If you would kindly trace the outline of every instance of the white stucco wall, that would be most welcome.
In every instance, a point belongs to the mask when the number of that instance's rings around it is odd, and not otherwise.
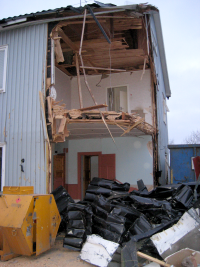
[[[60,70],[59,69],[55,67],[55,86],[57,94],[57,96],[56,101],[60,101],[63,100],[61,104],[63,103],[67,105],[66,106],[67,109],[71,109],[71,82],[69,77]]]
[[[141,81],[142,71],[137,71],[122,73],[112,74],[108,78],[102,79],[99,85],[100,87],[96,86],[99,82],[101,78],[101,75],[87,76],[89,85],[91,89],[98,104],[103,104],[107,103],[107,88],[111,87],[126,86],[128,90],[127,94],[128,100],[128,111],[130,114],[132,110],[143,110],[145,114],[145,118],[146,122],[152,124],[151,107],[151,76],[150,71],[146,69]],[[80,108],[79,102],[77,82],[77,78],[73,77],[71,81],[71,108]],[[94,103],[89,93],[84,81],[84,77],[81,77],[81,84],[83,99],[83,107],[93,106]]]
[[[122,182],[128,182],[132,185],[137,185],[137,180],[142,179],[146,185],[153,185],[153,180],[152,176],[153,168],[153,160],[150,154],[147,146],[149,141],[151,143],[151,136],[144,136],[140,137],[123,137],[115,138],[115,145],[111,138],[97,139],[75,140],[69,140],[68,147],[68,184],[77,184],[77,164],[78,152],[102,152],[102,154],[116,154],[116,179]]]

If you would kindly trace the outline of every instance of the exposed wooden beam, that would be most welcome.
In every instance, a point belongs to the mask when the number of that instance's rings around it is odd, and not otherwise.
[[[81,21],[63,21],[58,23],[57,26],[62,27],[63,27],[70,25],[74,25],[81,24],[83,23],[82,19]],[[88,20],[84,23],[88,24],[92,24],[96,23],[93,19],[92,20]],[[99,22],[106,22],[105,18],[104,20],[99,20]]]
[[[88,60],[85,60],[88,65],[89,66],[95,68],[91,61],[89,60],[91,59],[86,59]],[[97,69],[94,69],[95,74],[96,73],[99,73]]]
[[[107,107],[107,105],[105,104],[101,104],[97,105],[84,108],[79,109],[80,111],[84,111],[96,109]]]
[[[57,29],[59,34],[62,38],[63,40],[72,50],[77,51],[79,50],[78,46],[71,41],[71,40],[64,32],[61,28],[59,28]]]
[[[126,70],[118,69],[103,68],[97,67],[82,66],[79,67],[85,69],[90,69],[95,70],[93,69],[100,70],[104,70],[113,71],[122,72],[126,72]]]
[[[77,79],[78,87],[79,97],[80,107],[82,110],[83,106],[82,93],[81,88],[80,75],[79,64],[78,59],[78,55],[77,53],[75,54],[76,64]]]

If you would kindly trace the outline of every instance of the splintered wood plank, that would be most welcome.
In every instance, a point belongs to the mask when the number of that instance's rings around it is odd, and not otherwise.
[[[123,135],[128,133],[134,128],[143,122],[144,122],[144,118],[141,119],[135,123],[122,134],[121,136],[123,136]]]
[[[56,120],[54,116],[52,123],[52,135],[55,135],[56,133]]]
[[[63,117],[60,124],[58,131],[59,134],[63,134],[64,132],[65,125],[67,120],[66,117]]]
[[[48,119],[51,123],[52,121],[52,99],[49,95],[46,99],[47,99],[48,109]]]
[[[84,111],[96,109],[107,107],[107,105],[105,104],[101,104],[97,105],[84,108],[79,109],[80,111]]]
[[[60,37],[58,37],[58,32],[53,32],[53,37],[55,46],[55,50],[56,60],[59,64],[59,62],[64,62],[64,59],[62,50],[60,42]]]
[[[65,125],[64,132],[64,136],[67,137],[69,136],[69,132],[67,128],[67,122]]]

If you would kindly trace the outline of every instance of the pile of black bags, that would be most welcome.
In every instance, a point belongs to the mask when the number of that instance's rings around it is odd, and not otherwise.
[[[60,231],[65,231],[65,236],[63,246],[69,248],[76,250],[81,250],[82,246],[86,239],[86,235],[97,234],[105,239],[124,245],[131,240],[135,242],[144,241],[141,246],[140,250],[142,251],[142,247],[149,246],[149,238],[154,234],[170,227],[178,221],[185,211],[196,205],[199,206],[199,201],[194,198],[195,183],[161,186],[157,187],[149,192],[145,186],[142,180],[138,181],[138,189],[128,193],[130,186],[128,183],[121,184],[115,181],[94,177],[87,189],[84,201],[74,202],[65,189],[61,186],[52,192],[55,198],[62,220]],[[197,198],[200,199],[200,185],[197,189]]]

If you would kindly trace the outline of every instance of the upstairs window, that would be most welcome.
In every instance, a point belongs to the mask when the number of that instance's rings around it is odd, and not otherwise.
[[[116,87],[108,88],[107,93],[108,110],[110,111],[123,112],[128,112],[128,108],[127,93],[127,86],[119,86],[121,87]]]
[[[0,93],[3,92],[5,92],[6,80],[6,76],[7,60],[7,52],[8,46],[6,45],[4,46],[0,46]]]

